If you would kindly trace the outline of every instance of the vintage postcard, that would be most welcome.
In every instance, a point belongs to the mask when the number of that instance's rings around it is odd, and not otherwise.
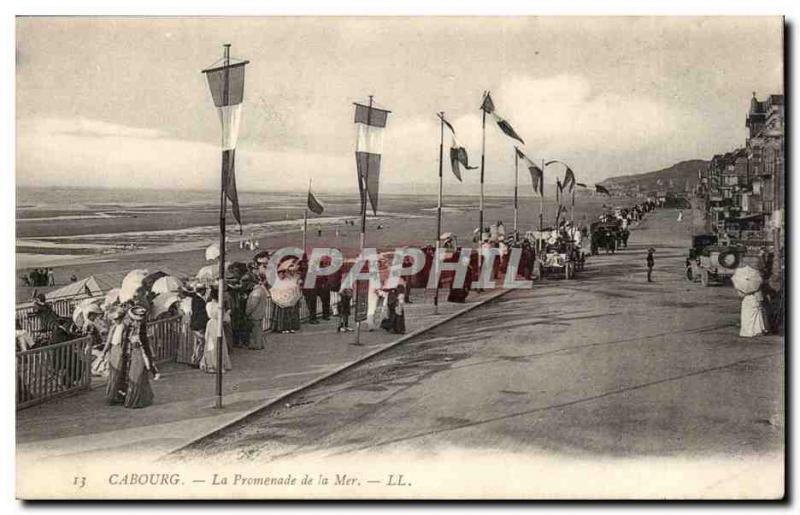
[[[784,18],[777,16],[689,17],[313,17],[21,17],[16,18],[16,349],[16,497],[23,499],[781,499],[785,494],[785,161]]]

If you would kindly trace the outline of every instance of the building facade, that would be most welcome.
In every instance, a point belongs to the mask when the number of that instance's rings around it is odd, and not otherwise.
[[[715,155],[710,161],[697,193],[704,197],[711,230],[750,247],[767,247],[780,256],[783,249],[784,166],[784,95],[772,95],[759,102],[754,92],[745,121],[747,132],[745,146],[728,153]]]

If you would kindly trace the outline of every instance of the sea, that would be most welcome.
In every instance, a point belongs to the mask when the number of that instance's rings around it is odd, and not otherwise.
[[[16,191],[16,252],[20,262],[46,265],[49,258],[56,264],[61,258],[87,256],[115,256],[132,252],[168,248],[176,250],[199,248],[215,240],[219,230],[219,192],[171,190],[19,187]],[[302,231],[307,192],[240,192],[241,234],[229,208],[227,215],[227,232],[233,242],[243,239],[276,240],[276,236]],[[387,229],[386,235],[379,240],[387,244],[426,244],[435,239],[437,204],[436,195],[381,195],[377,212],[368,211],[371,230]],[[328,194],[319,191],[316,195],[325,208],[322,215],[309,214],[309,228],[321,232],[347,227],[355,233],[360,223],[358,194]],[[470,239],[478,221],[479,196],[457,196],[444,194],[442,232],[451,232],[463,240]],[[546,225],[554,223],[556,208],[555,200],[521,196],[519,200],[518,223],[522,231],[537,229],[540,209]],[[515,214],[511,195],[485,197],[485,226],[502,220],[509,230]],[[593,218],[612,205],[606,197],[580,197],[576,202],[573,215],[577,221]]]

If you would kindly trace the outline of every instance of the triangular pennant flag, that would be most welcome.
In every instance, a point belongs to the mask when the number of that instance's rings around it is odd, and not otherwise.
[[[574,188],[576,181],[574,173],[571,168],[567,167],[565,177],[563,184],[563,187],[571,192]]]
[[[531,175],[532,184],[534,192],[543,196],[544,191],[543,186],[543,170],[530,159],[517,147],[515,147],[516,152],[518,157],[522,159],[527,163],[526,165]]]
[[[598,184],[596,185],[595,186],[596,192],[605,194],[610,196],[610,191],[603,186]]]
[[[308,209],[317,215],[321,215],[324,210],[324,206],[320,203],[309,189],[308,194],[307,205],[308,203]]]
[[[460,182],[462,181],[459,164],[470,170],[477,169],[477,166],[471,167],[468,162],[468,157],[466,149],[457,142],[454,128],[440,113],[439,117],[452,133],[452,142],[450,152],[451,169],[453,173]]]
[[[459,181],[463,181],[460,173],[459,164],[463,165],[468,170],[472,170],[477,169],[477,166],[469,166],[468,161],[468,156],[465,147],[452,147],[450,150],[451,168],[453,173]]]
[[[582,183],[576,183],[576,186],[584,188],[587,188],[588,186],[586,184]]]
[[[494,105],[489,92],[486,92],[484,96],[483,101],[481,106],[481,110],[485,111],[485,112],[490,114],[494,112]]]
[[[444,124],[444,125],[448,127],[453,134],[454,135],[455,135],[455,131],[452,125],[441,115],[439,115],[439,116]]]
[[[495,112],[491,112],[492,116],[494,117],[497,124],[500,129],[508,136],[524,144],[523,139],[518,135],[510,124],[504,119]]]

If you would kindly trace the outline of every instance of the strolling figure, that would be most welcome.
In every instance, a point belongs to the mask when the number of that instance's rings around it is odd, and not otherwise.
[[[267,317],[267,306],[269,297],[269,293],[266,287],[266,275],[258,275],[259,282],[252,290],[247,300],[246,314],[250,322],[250,333],[248,343],[248,348],[253,350],[264,349],[266,342],[266,335],[269,324]]]
[[[206,305],[206,311],[208,316],[208,320],[205,332],[205,345],[202,359],[199,366],[201,370],[210,373],[217,372],[218,352],[222,352],[222,366],[223,372],[228,371],[232,369],[228,351],[228,343],[232,338],[230,331],[226,329],[224,322],[229,320],[230,312],[226,309],[223,315],[222,340],[221,345],[217,345],[217,336],[219,333],[219,308],[217,291],[212,289],[210,294],[209,301]]]
[[[344,288],[340,290],[339,300],[337,308],[338,312],[339,320],[338,332],[352,332],[353,330],[349,326],[349,320],[351,311],[352,289],[348,288]]]
[[[121,309],[116,309],[112,314],[113,325],[109,331],[103,355],[107,362],[109,374],[106,392],[106,401],[110,404],[123,404],[125,408],[141,408],[151,405],[154,399],[148,376],[151,372],[157,379],[158,371],[154,363],[154,356],[147,335],[145,316],[147,310],[144,306],[135,305],[128,310],[127,314]]]
[[[191,295],[191,315],[190,326],[193,336],[193,350],[191,362],[191,367],[198,368],[203,357],[205,329],[208,321],[208,317],[206,311],[206,301],[203,295],[205,292],[205,286],[198,286]]]
[[[302,291],[291,269],[293,264],[289,259],[279,264],[277,272],[278,279],[271,289],[270,294],[273,302],[270,325],[273,332],[286,333],[293,333],[300,329],[299,302],[302,297]]]
[[[652,282],[652,272],[654,265],[654,256],[655,248],[649,248],[646,260],[647,268],[647,282]]]
[[[400,285],[396,288],[390,289],[386,294],[386,306],[387,316],[381,323],[382,328],[391,333],[400,334],[404,334],[406,330],[405,326],[404,305],[404,287]]]
[[[740,291],[738,293],[742,299],[740,317],[740,337],[752,337],[764,335],[768,332],[767,328],[764,304],[764,296],[762,290],[760,289],[754,293],[746,294]]]
[[[760,271],[750,266],[745,265],[736,269],[731,282],[742,300],[740,316],[740,337],[753,337],[762,335],[768,332],[767,318],[765,310],[765,301],[764,290],[766,284]]]

